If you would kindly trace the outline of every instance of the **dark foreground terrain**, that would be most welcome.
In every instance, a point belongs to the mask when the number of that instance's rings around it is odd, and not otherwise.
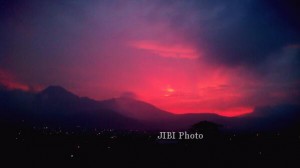
[[[50,167],[82,167],[86,168],[91,167],[190,167],[222,167],[226,166],[235,167],[299,167],[300,163],[300,133],[295,132],[283,133],[276,132],[270,133],[222,133],[211,135],[204,135],[204,139],[200,140],[167,140],[163,141],[157,140],[158,133],[154,132],[105,130],[86,130],[82,128],[77,128],[66,130],[58,128],[50,128],[46,126],[38,127],[26,126],[21,123],[12,125],[5,123],[1,123],[1,167],[29,167],[33,168]]]

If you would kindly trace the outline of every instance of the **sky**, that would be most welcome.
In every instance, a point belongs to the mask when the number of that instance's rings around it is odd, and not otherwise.
[[[100,100],[129,95],[152,104],[162,109],[175,113],[201,113],[205,112],[214,113],[226,116],[235,116],[252,112],[255,107],[282,104],[300,104],[300,27],[299,10],[293,1],[231,0],[227,1],[215,0],[70,0],[63,1],[57,0],[30,0],[26,1],[12,0],[0,0],[0,84],[12,89],[19,89],[31,91],[38,91],[50,85],[60,85],[78,95]]]

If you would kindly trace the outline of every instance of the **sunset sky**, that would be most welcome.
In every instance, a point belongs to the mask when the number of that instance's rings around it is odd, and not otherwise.
[[[105,0],[98,1],[72,0],[67,1],[53,0],[32,0],[28,1],[6,0],[0,0],[0,83],[8,88],[37,91],[51,85],[60,85],[76,94],[99,100],[118,97],[129,92],[139,99],[150,103],[162,109],[175,113],[195,113],[208,112],[228,116],[233,116],[251,112],[255,107],[279,104],[299,104],[300,96],[300,14],[295,5],[289,1],[233,0],[229,1],[203,0]]]

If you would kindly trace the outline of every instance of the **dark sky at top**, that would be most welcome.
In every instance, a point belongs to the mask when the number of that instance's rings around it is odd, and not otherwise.
[[[273,0],[268,1],[252,0],[232,0],[228,1],[204,0],[103,0],[99,1],[71,0],[62,1],[58,0],[30,0],[26,1],[10,0],[0,0],[0,83],[10,88],[18,88],[26,90],[38,90],[50,85],[60,85],[82,96],[86,96],[96,99],[102,99],[120,96],[129,93],[162,108],[176,113],[193,112],[213,112],[229,116],[250,112],[255,106],[290,103],[297,104],[300,99],[300,14],[299,5],[293,1]]]

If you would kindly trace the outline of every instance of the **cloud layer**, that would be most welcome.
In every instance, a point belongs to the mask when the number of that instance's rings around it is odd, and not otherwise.
[[[8,85],[8,81],[23,84],[31,88],[38,88],[50,85],[61,85],[80,95],[100,99],[116,97],[128,90],[136,93],[139,97],[164,109],[179,113],[188,112],[213,112],[226,115],[234,115],[248,112],[256,106],[289,102],[297,104],[300,97],[300,47],[300,31],[299,11],[293,1],[261,1],[255,0],[243,1],[195,0],[183,1],[179,0],[165,1],[156,0],[152,1],[84,1],[80,0],[70,1],[43,1],[33,0],[25,2],[0,0],[0,55],[1,83]],[[10,74],[15,78],[10,81],[6,74]]]

